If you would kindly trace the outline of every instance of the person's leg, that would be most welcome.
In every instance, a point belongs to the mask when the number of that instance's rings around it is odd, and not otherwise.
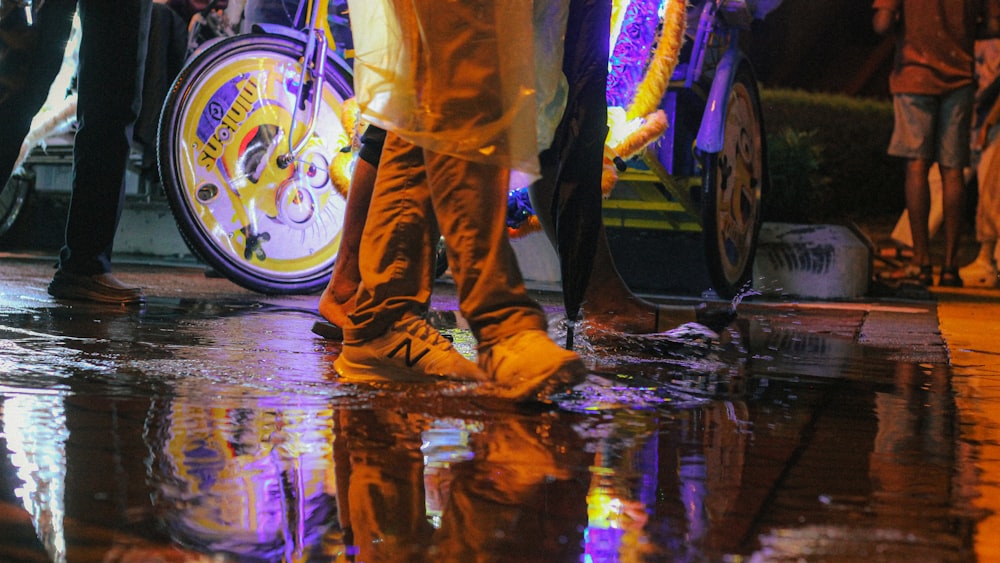
[[[973,87],[969,86],[950,93],[942,98],[937,119],[938,127],[938,160],[941,171],[943,192],[942,203],[944,220],[945,246],[942,270],[938,285],[954,287],[961,287],[963,283],[958,272],[957,256],[962,232],[965,207],[965,194],[966,184],[964,170],[969,166],[971,158],[971,125],[975,91]]]
[[[349,189],[340,246],[330,281],[321,295],[318,307],[319,312],[330,324],[313,330],[328,338],[341,339],[343,335],[340,330],[348,322],[347,315],[354,310],[356,294],[361,278],[358,262],[361,239],[371,200],[385,137],[385,131],[371,124],[362,136],[362,145],[353,172]]]
[[[343,328],[344,346],[334,366],[341,378],[357,381],[425,381],[441,378],[472,380],[486,379],[486,375],[474,363],[464,358],[425,319],[433,287],[433,264],[438,236],[429,195],[422,149],[390,133],[386,138],[370,204],[361,237],[358,262],[361,282],[358,288],[355,307],[347,316],[347,322]]]
[[[150,0],[131,0],[111,3],[101,0],[80,0],[79,8],[83,33],[80,46],[78,118],[80,125],[75,137],[73,190],[66,230],[66,241],[60,255],[60,269],[76,274],[92,275],[110,272],[111,251],[124,201],[124,178],[133,132],[133,124],[138,115],[151,5]]]
[[[988,264],[993,265],[992,275],[983,280],[983,284],[992,287],[1000,283],[997,278],[996,269],[997,260],[1000,260],[1000,153],[997,149],[996,139],[1000,134],[1000,127],[994,127],[987,139],[987,145],[983,150],[978,167],[979,180],[979,202],[977,210],[977,239],[982,243],[981,253]]]
[[[345,343],[363,342],[384,334],[394,322],[406,315],[425,315],[432,291],[432,267],[429,263],[437,234],[427,184],[422,149],[389,132],[386,139],[360,242],[359,263],[361,282],[354,311],[348,314],[349,321],[345,329]]]
[[[905,196],[906,206],[910,219],[911,236],[913,243],[913,263],[922,266],[930,265],[928,220],[930,205],[930,192],[927,178],[930,164],[926,159],[909,159],[905,166]]]
[[[913,253],[911,263],[896,271],[883,276],[888,281],[911,281],[927,286],[933,283],[931,261],[929,251],[929,220],[931,196],[928,175],[931,164],[935,159],[936,133],[935,125],[940,103],[939,97],[934,96],[896,94],[894,98],[894,127],[887,154],[904,159],[904,189],[906,210],[908,215]]]
[[[137,143],[137,148],[142,150],[141,172],[143,180],[147,182],[158,182],[157,157],[156,153],[159,130],[159,120],[164,101],[172,85],[175,78],[182,68],[187,45],[187,31],[185,23],[177,12],[165,4],[154,3],[152,7],[148,40],[147,56],[144,65],[144,72],[141,110],[134,126],[134,136]]]
[[[507,185],[508,171],[495,166],[464,160],[424,150],[434,210],[444,239],[450,268],[458,290],[460,309],[478,341],[478,364],[490,376],[490,385],[482,388],[483,394],[515,400],[534,399],[545,400],[551,392],[576,382],[585,373],[585,368],[576,354],[557,345],[548,335],[546,314],[528,294],[506,231],[506,191],[497,187]]]
[[[133,134],[133,125],[139,113],[152,0],[133,0],[111,3],[100,0],[80,0],[78,4],[82,30],[78,71],[78,128],[74,143],[73,187],[63,247],[60,252],[59,268],[48,288],[49,294],[57,298],[114,303],[137,303],[145,300],[141,288],[125,285],[111,274],[111,256],[114,239],[124,204],[125,171]]]
[[[506,192],[496,188],[507,183],[508,171],[498,167],[459,159],[424,150],[434,210],[444,239],[449,263],[458,291],[460,309],[482,346],[489,346],[523,330],[545,330],[547,319],[538,304],[527,294],[518,264],[506,232]]]
[[[943,197],[945,248],[942,270],[947,271],[957,271],[957,255],[963,227],[963,218],[965,202],[965,185],[963,169],[941,166],[942,177]]]
[[[318,311],[322,317],[337,327],[343,327],[348,322],[347,314],[354,309],[354,302],[361,277],[358,264],[360,243],[378,168],[360,158],[355,164],[348,195],[340,245],[330,280],[319,298]]]
[[[62,65],[66,46],[72,27],[72,17],[76,4],[75,0],[48,0],[33,13],[33,23],[29,28],[23,7],[12,2],[4,3],[0,17],[0,123],[3,123],[4,133],[0,137],[0,192],[7,183],[33,119],[45,102],[52,84]]]

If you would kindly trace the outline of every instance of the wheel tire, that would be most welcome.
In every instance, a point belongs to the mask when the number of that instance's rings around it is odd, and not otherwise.
[[[0,191],[0,237],[6,234],[15,224],[25,206],[28,196],[31,190],[32,182],[26,178],[19,176],[12,176],[7,183]]]
[[[297,161],[282,168],[277,157],[287,152],[289,127],[301,67],[299,59],[305,47],[298,39],[270,34],[248,34],[222,39],[201,51],[182,69],[165,101],[159,124],[158,163],[164,191],[182,235],[196,255],[226,278],[250,290],[268,294],[297,294],[318,292],[327,284],[337,256],[347,198],[334,187],[330,176],[335,157],[352,141],[340,122],[341,103],[352,95],[351,78],[340,66],[327,61],[321,107],[314,129]],[[312,106],[308,101],[296,116],[307,120]],[[306,130],[301,122],[295,126],[296,136]]]
[[[702,219],[707,268],[715,291],[720,297],[731,299],[748,290],[751,284],[754,258],[761,224],[763,199],[767,182],[766,149],[758,89],[751,68],[746,64],[742,64],[735,75],[726,110],[723,149],[718,153],[703,154]]]

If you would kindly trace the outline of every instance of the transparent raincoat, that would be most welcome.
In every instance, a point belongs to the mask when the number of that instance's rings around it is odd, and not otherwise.
[[[486,162],[538,176],[538,150],[547,146],[561,115],[565,82],[560,71],[568,0],[349,0],[355,51],[355,89],[363,117],[413,143],[432,150],[470,160]]]

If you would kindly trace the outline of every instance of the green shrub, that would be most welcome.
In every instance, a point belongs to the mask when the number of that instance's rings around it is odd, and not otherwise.
[[[892,105],[889,101],[858,98],[835,94],[821,94],[762,88],[761,98],[765,128],[767,132],[769,165],[772,181],[772,191],[765,200],[765,219],[809,222],[832,221],[897,213],[904,207],[902,161],[885,154],[894,124]]]
[[[830,210],[830,178],[821,175],[822,147],[815,141],[816,131],[798,131],[785,126],[781,131],[767,133],[767,143],[770,177],[770,185],[764,208],[764,221],[804,223],[820,222],[826,219]]]

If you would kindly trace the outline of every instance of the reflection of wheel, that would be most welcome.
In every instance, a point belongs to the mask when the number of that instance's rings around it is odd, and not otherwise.
[[[725,298],[731,298],[748,288],[752,275],[753,260],[762,216],[762,197],[766,180],[766,159],[761,112],[757,87],[750,68],[744,64],[738,70],[731,89],[725,119],[724,143],[721,152],[704,154],[702,206],[703,235],[705,242],[707,267],[716,293]]]
[[[300,84],[301,56],[305,46],[297,39],[276,35],[252,34],[227,38],[211,45],[191,60],[178,77],[165,103],[161,118],[158,152],[160,172],[166,194],[182,234],[199,256],[221,274],[244,287],[264,293],[305,293],[317,291],[327,283],[339,246],[346,200],[331,182],[330,166],[340,149],[351,143],[340,118],[342,102],[352,95],[351,81],[344,68],[327,60],[320,108],[312,131],[293,160],[288,162],[290,124],[297,92],[314,87],[312,83]],[[296,114],[295,145],[308,130],[305,122],[313,113],[311,92]]]
[[[31,188],[31,182],[26,178],[19,176],[12,176],[4,187],[0,188],[0,238],[13,226],[25,204],[29,192]]]

